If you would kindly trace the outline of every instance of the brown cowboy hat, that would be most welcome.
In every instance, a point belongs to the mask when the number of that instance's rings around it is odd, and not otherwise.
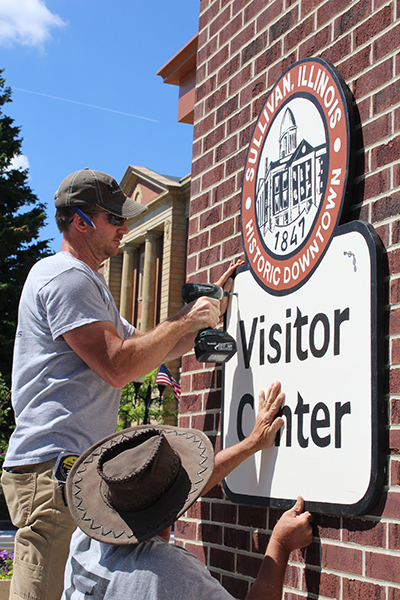
[[[145,425],[129,428],[104,438],[87,450],[77,459],[68,476],[66,486],[68,505],[76,524],[91,537],[97,540],[116,545],[132,544],[147,540],[166,529],[190,507],[201,494],[211,477],[214,466],[214,453],[210,440],[204,433],[197,430],[164,425],[154,426]]]

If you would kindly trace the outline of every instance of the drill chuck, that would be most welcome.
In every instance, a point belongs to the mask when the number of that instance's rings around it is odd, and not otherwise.
[[[186,283],[182,289],[182,296],[185,302],[188,303],[197,299],[198,298],[203,296],[210,297],[220,300],[226,295],[228,295],[228,292],[225,292],[222,287],[215,284],[205,283]]]

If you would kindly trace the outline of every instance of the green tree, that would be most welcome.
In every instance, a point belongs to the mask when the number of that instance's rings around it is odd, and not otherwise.
[[[145,416],[148,418],[148,423],[163,423],[166,417],[176,417],[179,411],[173,409],[174,403],[174,393],[160,395],[159,387],[155,383],[155,379],[157,375],[158,369],[155,369],[145,376],[143,382],[131,382],[124,387],[121,391],[121,395],[118,424],[118,431],[131,426],[144,424]],[[146,402],[148,407],[148,413],[146,414]]]
[[[5,86],[5,79],[1,77],[5,69],[0,69],[0,241],[0,312],[2,317],[0,323],[0,371],[9,385],[11,371],[13,344],[16,328],[18,304],[23,285],[30,268],[41,258],[50,254],[49,241],[39,241],[39,232],[46,222],[45,207],[38,199],[27,184],[29,170],[12,169],[12,159],[21,154],[22,140],[19,136],[21,128],[14,125],[14,120],[4,114],[2,107],[11,100],[11,89]]]
[[[4,461],[6,452],[8,448],[9,439],[15,427],[13,413],[11,406],[11,393],[0,373],[0,475]],[[10,520],[9,514],[1,488],[0,489],[0,520]],[[4,565],[0,561],[0,579],[4,578]]]
[[[11,394],[0,372],[0,470],[4,459],[4,456],[7,450],[10,436],[14,429],[14,420],[12,410],[10,404]]]

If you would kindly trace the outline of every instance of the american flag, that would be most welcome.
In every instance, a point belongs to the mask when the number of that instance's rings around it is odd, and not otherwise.
[[[171,386],[173,390],[174,396],[177,402],[181,401],[180,400],[181,392],[181,388],[180,386],[173,377],[168,369],[165,364],[162,364],[159,369],[155,382],[157,384],[162,384]]]

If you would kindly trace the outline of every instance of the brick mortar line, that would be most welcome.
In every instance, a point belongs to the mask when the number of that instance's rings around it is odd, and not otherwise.
[[[356,81],[359,77],[369,73],[373,69],[391,58],[393,59],[393,80],[399,79],[399,77],[395,75],[395,65],[394,60],[396,57],[396,52],[394,49],[393,52],[386,55],[374,63],[370,62],[372,64],[354,77],[346,81],[349,86]],[[367,47],[372,44],[374,40],[379,39],[386,30],[386,32],[390,31],[396,23],[400,24],[400,19],[396,19],[383,31],[377,34],[375,38],[357,48],[357,51]],[[283,52],[280,58],[273,62],[263,71],[258,75],[253,75],[253,79],[263,74],[267,75],[268,70],[270,69],[287,58],[292,53],[291,51],[287,53]],[[318,54],[325,52],[335,45],[342,36],[338,36],[332,43],[325,46]],[[240,71],[244,69],[247,64],[246,65],[242,65],[238,72],[235,73],[224,81],[222,85],[228,85],[231,80],[235,78]],[[384,85],[370,93],[366,94],[359,99],[359,101],[366,98],[379,91],[386,88],[387,84]],[[230,57],[229,60],[219,65],[218,70],[219,71],[231,61],[239,52]],[[249,86],[249,82],[245,82],[241,87],[236,90],[237,95],[238,94]],[[215,93],[215,89],[211,93],[203,97],[199,104],[203,103]],[[349,58],[347,54],[342,60],[337,62],[335,66],[339,67]],[[263,49],[260,53],[254,56],[250,62],[254,65],[255,60],[261,56],[265,49]],[[209,80],[214,75],[214,71],[212,74],[208,74],[204,81]],[[237,114],[246,105],[241,106],[237,111],[231,114],[233,115]],[[364,22],[371,18],[371,14],[363,22],[359,23],[356,27],[360,26]],[[317,29],[313,31],[313,35],[317,34],[319,30]],[[247,104],[251,105],[255,99],[254,98]],[[204,119],[199,119],[195,124],[199,123]],[[196,138],[196,141],[203,139],[203,137]],[[353,34],[355,28],[349,31]],[[350,32],[346,32],[343,36],[348,35]],[[217,108],[209,113],[216,112]],[[207,58],[207,63],[212,56]],[[304,40],[311,38],[311,35]],[[299,50],[299,45],[295,49]],[[244,130],[242,129],[237,132]]]
[[[318,567],[312,570],[311,565],[307,565],[307,569],[331,575],[336,575],[343,579],[355,580],[361,583],[371,583],[386,588],[391,587],[396,589],[400,589],[400,584],[386,580],[373,578],[365,575],[361,575],[340,571]],[[317,595],[314,597],[320,599],[325,597]]]
[[[395,524],[399,524],[399,519],[391,517],[385,517],[385,518],[374,515],[365,515],[367,516],[353,517],[345,517],[348,519],[353,519],[368,523],[374,523]],[[221,527],[226,527],[228,528],[248,532],[246,531],[258,532],[264,534],[270,534],[272,529],[260,527],[253,527],[250,525],[243,525],[239,523],[220,523]],[[193,517],[185,517],[183,520],[199,524],[215,525],[216,521],[209,519]],[[201,501],[207,504],[226,505],[227,501],[227,498],[202,498]],[[354,548],[357,544],[353,542],[346,542],[341,540],[337,540],[327,537],[318,537],[324,541],[329,540],[331,545],[337,545],[348,544],[350,548]],[[266,510],[281,510],[273,507],[256,507],[254,508],[260,508]],[[339,532],[347,531],[346,527],[342,524],[338,529]],[[369,548],[374,549],[377,547],[360,544],[360,548]],[[384,486],[384,491],[390,491],[389,486]],[[386,552],[386,548],[380,547],[382,551]],[[398,492],[391,490],[395,493],[400,494],[400,489]],[[341,515],[336,515],[339,519]],[[399,554],[400,557],[400,550],[398,550]],[[335,515],[327,515],[330,516],[335,516]]]
[[[218,206],[222,203],[222,205],[236,195],[231,196],[227,197],[223,200],[208,207],[207,208],[196,213],[196,217],[200,217],[210,211],[213,207]],[[240,216],[240,207],[235,212],[231,213],[228,218],[233,218],[234,219]],[[206,230],[200,229],[197,233],[195,233],[188,235],[188,240],[195,239],[198,234]],[[215,226],[222,223],[228,219],[226,219],[222,219],[213,225]],[[400,187],[399,190],[400,192]]]
[[[228,241],[233,240],[237,237],[241,235],[239,231],[238,233],[232,236],[230,236],[213,244],[210,243],[205,249],[199,252],[198,251],[191,253],[188,252],[188,257],[191,257],[199,255],[203,252],[209,251],[215,248],[220,247],[221,247],[222,243],[226,243]],[[209,269],[210,268],[211,268],[216,265],[210,265]],[[242,253],[237,253],[240,254]]]
[[[356,101],[358,104],[367,98],[372,97],[382,91],[386,89],[390,84],[395,82],[399,80],[400,76],[394,73],[391,79],[380,86],[367,93],[363,96],[358,97]],[[374,63],[370,68],[365,69],[351,80],[346,81],[347,85],[351,90],[351,85],[355,82],[361,77],[370,73],[373,69],[378,63]],[[377,117],[392,111],[389,108],[387,111],[383,111],[377,115]],[[399,103],[390,106],[391,109],[398,107]],[[340,65],[337,66],[340,73]],[[382,64],[385,60],[380,63]]]
[[[238,235],[242,235],[240,231],[238,231],[225,237],[218,241],[213,244],[210,243],[207,247],[202,250],[190,253],[190,256],[197,253],[199,254],[205,250],[216,246],[226,241],[235,239]],[[213,231],[218,225],[226,223],[226,219],[221,219],[221,221],[216,222],[211,225],[207,225],[207,226],[199,230],[200,234]],[[196,238],[196,234],[194,237],[187,238],[190,240]],[[208,212],[207,210],[201,214],[205,214]],[[239,210],[236,216],[239,216]]]
[[[384,116],[393,115],[394,111],[400,108],[400,100],[398,102],[364,120],[359,129],[374,123]],[[208,149],[207,153],[215,150],[224,142],[230,139],[237,137],[251,125],[253,124],[253,128],[257,121],[257,117],[248,122],[239,129],[235,130],[230,136],[217,143]],[[373,96],[386,89],[390,85],[400,80],[400,75],[396,75],[389,81],[365,95],[355,101],[357,105],[367,98],[373,98]],[[385,136],[379,141],[368,145],[361,149],[357,150],[356,154],[360,154],[365,149],[372,149],[382,144],[381,141],[386,139],[390,141],[396,133],[400,133],[400,129],[394,129],[391,133]],[[254,98],[249,102],[241,106],[222,121],[219,125],[228,123],[233,116],[237,114],[246,107],[250,106],[254,103]],[[239,154],[248,147],[245,145],[232,152],[231,154],[218,163],[214,164],[214,168],[218,164],[224,164],[231,158]],[[203,142],[210,134],[211,130],[195,139],[195,142]],[[202,152],[197,159],[195,157],[194,162],[201,159],[205,152]],[[207,113],[212,114],[218,112],[218,107]],[[198,124],[205,119],[203,118],[198,121]],[[202,174],[209,171],[201,171]],[[366,71],[362,74],[370,72]],[[260,94],[260,97],[264,94]],[[394,126],[393,122],[391,125]]]
[[[257,528],[253,528],[249,526],[245,526],[238,524],[228,524],[230,525],[224,523],[220,526],[223,528],[227,528],[246,533],[250,531],[260,533],[264,535],[270,535],[273,531],[269,529]],[[186,521],[194,522],[199,525],[204,524],[211,525],[215,525],[215,521],[211,521],[203,519],[192,519],[188,518],[184,520]],[[221,547],[219,544],[211,542],[204,542],[207,546],[228,548],[232,549],[231,547],[223,545]],[[253,551],[245,551],[248,553],[259,556],[260,555]],[[176,536],[177,539],[187,539]]]
[[[390,282],[397,280],[400,276],[400,272],[396,272],[392,273],[389,273],[389,275],[385,275],[383,279],[385,283]],[[392,252],[396,251],[400,249],[400,243],[395,243],[397,244],[392,244],[389,246],[385,247],[386,250],[391,249],[388,251]],[[389,302],[385,303],[384,308],[387,309],[388,307],[400,305],[400,302],[394,303],[396,302]],[[390,223],[386,223],[386,225],[390,225]]]
[[[395,558],[400,558],[400,550],[385,548],[352,542],[349,542],[341,540],[332,540],[329,538],[322,538],[324,541],[324,545],[327,546],[344,548],[352,550],[358,550],[364,553],[368,552],[376,554],[381,554],[387,556],[391,556]],[[357,519],[357,517],[352,517],[352,519]],[[379,522],[384,522],[382,518]],[[343,531],[347,531],[344,527]],[[398,524],[398,521],[394,522]]]
[[[228,195],[221,200],[208,206],[208,207],[197,212],[191,218],[196,218],[206,213],[214,207],[223,205],[230,200],[238,194],[242,195],[241,194],[241,189]],[[240,213],[240,208],[230,215],[230,217],[237,217]],[[193,200],[198,198],[203,195],[202,191],[197,194],[192,196]],[[198,234],[194,233],[187,237],[190,239]]]
[[[317,595],[316,595],[310,592],[305,591],[296,589],[285,585],[283,587],[283,591],[287,593],[293,593],[293,590],[295,590],[296,595],[307,600],[311,599],[318,600],[331,600],[333,599],[325,596]]]
[[[377,174],[382,173],[389,169],[391,170],[391,176],[393,169],[392,167],[399,163],[395,161],[393,163],[389,163],[386,165],[379,166],[374,170],[365,172],[365,173],[354,178],[354,185],[357,185],[362,182]],[[400,191],[400,186],[396,186],[392,185],[388,191]],[[365,202],[368,202],[382,195],[382,193],[367,199]],[[360,202],[351,206],[355,206],[353,207],[362,206],[364,202]],[[358,156],[363,153],[361,148],[357,153]],[[393,216],[386,218],[395,218]],[[371,148],[367,146],[368,150]],[[400,136],[400,129],[399,134]]]
[[[400,584],[386,580],[370,577],[363,574],[359,575],[341,570],[330,569],[325,567],[318,566],[292,560],[288,560],[288,565],[292,567],[301,569],[303,571],[307,570],[319,573],[338,576],[342,582],[343,579],[354,580],[361,583],[371,583],[375,585],[379,585],[387,591],[389,587],[396,589],[400,589]],[[262,559],[263,553],[252,553],[247,551],[214,544],[210,544],[197,540],[190,540],[188,541],[198,547],[213,548],[218,550],[222,549],[236,555],[241,554],[253,558]],[[232,576],[238,576],[243,580],[250,582],[254,582],[254,577],[235,572],[227,571],[219,567],[210,566],[211,570],[222,575],[227,573]],[[306,595],[303,597],[314,597],[320,600],[324,598],[330,598],[320,595],[305,591],[289,585],[284,585],[284,590],[294,590]],[[176,538],[183,542],[188,542],[187,538]],[[302,581],[300,578],[299,582],[300,586]]]
[[[364,151],[372,151],[377,148],[379,148],[394,140],[396,138],[400,137],[400,129],[394,131],[388,135],[383,137],[379,140],[365,147],[360,149],[356,154],[360,155],[364,149]],[[399,164],[399,159],[395,160],[379,166],[370,173],[375,174],[393,166]],[[400,107],[400,103],[392,108],[395,110]],[[392,111],[388,111],[385,115],[390,115]],[[379,116],[386,116],[383,114]]]
[[[360,155],[364,152],[370,152],[387,144],[400,136],[400,129],[395,129],[390,133],[377,141],[357,150],[356,155]],[[222,161],[214,163],[209,167],[195,176],[201,178],[205,175],[213,171],[218,166],[225,166],[233,158],[241,154],[249,146],[246,145],[233,152]],[[400,109],[400,101],[392,105],[387,109],[363,123],[364,126],[371,124],[375,121],[384,116],[393,115],[395,110]],[[389,169],[398,164],[398,158],[394,160],[376,168],[369,174],[371,176]],[[192,199],[195,199],[203,195],[207,190],[215,188],[215,184],[212,184],[200,190],[197,194],[193,194]],[[355,183],[359,183],[367,178],[369,173],[366,172],[355,179]],[[214,152],[222,143],[218,143],[208,150]],[[195,214],[197,217],[211,209],[208,207],[202,211]],[[242,169],[238,169],[229,175],[234,176],[241,173]],[[196,142],[207,138],[207,133],[201,138],[196,138]],[[240,191],[238,190],[230,194],[230,198],[235,196]],[[212,206],[218,206],[226,200],[225,198]],[[400,189],[398,185],[396,188],[389,190],[392,192]],[[385,195],[384,193],[374,197],[378,198]],[[237,136],[239,132],[235,132],[231,137]],[[250,126],[251,122],[243,128],[243,130]],[[400,81],[399,75],[394,81]],[[254,119],[254,126],[258,120]],[[388,86],[385,86],[381,88],[383,90]],[[200,155],[199,160],[202,160]]]
[[[294,51],[298,51],[301,45],[306,41],[314,37],[329,26],[333,29],[334,22],[348,11],[350,7],[347,7],[319,27],[314,27],[312,33],[287,52],[282,52],[281,57],[269,65],[265,71],[275,66],[287,58]],[[393,2],[389,2],[376,9],[372,9],[371,13],[361,20],[346,32],[335,38],[328,44],[319,50],[317,56],[335,46],[340,40],[349,35],[353,36],[354,32],[369,20],[385,6],[390,6]],[[354,41],[352,38],[352,46],[351,55],[371,46],[371,52],[373,43],[391,30],[397,23],[400,24],[400,19],[394,16],[391,24],[366,42],[354,49]],[[274,44],[290,35],[291,32],[307,20],[313,13],[315,18],[318,11],[326,2],[317,6],[313,12],[302,18],[291,28],[286,31],[273,42]],[[251,42],[233,54],[229,53],[229,58],[218,66],[218,70],[207,74],[204,81],[215,75],[235,57],[243,51]],[[394,48],[393,52],[386,55],[370,66],[367,70],[363,70],[363,74],[389,59],[390,57],[395,58],[397,53]],[[229,46],[229,41],[222,46],[218,46],[215,52],[209,55],[199,66],[208,65],[213,58],[226,46]],[[281,15],[274,20],[270,21],[264,28],[255,34],[256,38],[265,33],[269,33],[269,29],[278,22],[281,17]],[[255,61],[265,52],[265,48],[253,56],[246,64],[250,63],[254,66]],[[338,61],[336,66],[341,65],[349,59],[349,55],[345,55],[343,59]],[[224,81],[224,85],[233,79],[237,74],[237,72]],[[248,86],[248,82],[236,91],[240,92]],[[251,20],[243,27],[247,27],[258,18]],[[357,78],[353,78],[348,81],[352,82]],[[241,65],[242,70],[246,65]],[[209,97],[205,96],[202,101]],[[268,46],[271,44],[268,39]],[[214,37],[218,37],[218,33]],[[210,38],[208,42],[214,38]]]
[[[396,186],[360,202],[351,205],[351,209],[372,207],[375,202],[393,195],[393,193],[400,192],[400,187]],[[354,180],[355,185],[356,185],[375,175],[393,167],[399,163],[398,159],[371,172],[369,177],[361,176]],[[195,233],[189,235],[188,240],[194,239],[202,233],[210,231],[215,227],[223,222],[222,220],[200,229]],[[391,215],[378,221],[370,222],[376,226],[381,226],[395,222],[397,220],[394,215]],[[193,199],[201,197],[205,193],[213,189],[214,185],[210,185],[210,186],[203,188]],[[218,203],[196,213],[196,217],[200,217],[210,211]],[[242,233],[238,231],[223,239],[224,240],[233,239]],[[231,218],[237,218],[240,214],[240,208],[229,216]],[[213,170],[212,169],[202,172],[205,175]],[[201,251],[196,251],[191,254],[200,254]],[[236,173],[242,172],[241,170]],[[385,248],[388,249],[389,245]]]
[[[304,16],[300,16],[296,23],[277,38],[273,43],[283,40],[295,29],[305,22],[314,15],[314,22],[316,19],[318,10],[330,1],[326,0],[326,2],[322,2],[309,13]],[[278,16],[270,20],[265,27],[255,32],[254,37],[256,39],[264,33],[269,33],[270,28],[277,24],[281,20],[283,15],[297,7],[301,10],[302,1],[301,0],[288,7],[284,8]],[[346,8],[339,12],[333,17],[327,21],[320,27],[314,26],[313,31],[314,35],[329,26],[333,27],[335,21],[346,13],[349,9],[348,5]],[[221,46],[218,43],[218,47],[212,54],[208,55],[204,61],[198,65],[200,67],[205,64],[206,65],[225,47],[230,45],[234,38],[231,38]],[[245,23],[237,35],[246,28],[253,24],[257,25],[257,21],[264,10],[269,5],[263,8],[253,18]],[[226,62],[219,66],[225,65],[235,56],[250,45],[251,40],[236,53],[232,55],[229,53],[230,59]],[[200,49],[204,48],[208,44],[215,38],[218,38],[220,30],[211,37],[208,37],[207,42]],[[220,10],[214,20],[208,23],[204,31],[209,28],[222,13]],[[369,18],[367,17],[349,30],[351,32],[354,28],[359,26]],[[251,62],[262,54],[262,51],[252,57]],[[245,12],[246,6],[234,16]],[[333,41],[339,40],[343,36],[348,35],[349,32],[347,32]],[[286,54],[288,55],[294,50],[292,49]],[[268,38],[268,45],[272,44]],[[308,39],[307,36],[301,43]],[[270,64],[275,64],[280,61],[278,61]],[[285,52],[282,56],[284,59]]]
[[[237,191],[210,205],[205,208],[198,211],[193,217],[199,218],[213,210],[215,208],[219,207],[223,208],[224,204],[236,196],[239,192],[239,189]],[[205,227],[199,231],[204,231],[221,223],[230,219],[234,218],[240,214],[240,207],[235,212],[231,213],[227,218],[223,219]],[[205,193],[200,191],[198,195],[193,195],[193,200],[199,198]],[[188,236],[188,240],[194,237],[199,233],[193,233]],[[209,172],[211,171],[204,171],[204,174]],[[215,187],[215,185],[210,187]],[[400,185],[399,188],[400,191]],[[241,195],[241,189],[240,192]]]
[[[366,207],[381,199],[386,197],[390,195],[390,193],[386,194],[380,195],[370,199],[364,203],[356,205],[354,206],[362,207]],[[374,227],[380,227],[394,223],[396,220],[393,221],[391,216],[369,224],[374,224]],[[385,250],[389,252],[393,250],[396,245],[397,248],[398,244],[391,244],[387,246],[386,245]],[[388,192],[398,191],[398,187],[393,190],[388,190]]]
[[[399,160],[395,159],[392,161],[380,166],[373,170],[367,171],[363,174],[355,178],[354,183],[358,184],[379,173],[381,173],[399,164]],[[388,144],[396,138],[400,136],[400,129],[384,137],[380,140],[357,151],[356,155],[361,155],[363,151],[369,152]],[[207,213],[211,209],[224,203],[235,196],[242,191],[238,189],[225,198],[214,204],[196,213],[195,218]],[[400,186],[390,188],[387,192],[383,192],[364,201],[353,206],[362,206],[378,198],[387,196],[389,192],[400,191]],[[217,163],[213,163],[212,166],[201,172],[197,177],[201,178],[211,172],[219,165],[226,166],[226,161]],[[201,189],[197,194],[193,194],[192,199],[194,200],[201,197],[206,192],[215,188],[215,184],[211,184]],[[230,156],[230,158],[237,156],[246,149],[247,145]],[[231,173],[231,176],[236,176],[242,172],[244,168],[244,164],[242,168]],[[232,218],[240,213],[240,208],[229,216]],[[196,236],[198,234],[194,233],[189,238]],[[391,114],[389,111],[387,114]],[[213,227],[211,225],[207,227]]]

